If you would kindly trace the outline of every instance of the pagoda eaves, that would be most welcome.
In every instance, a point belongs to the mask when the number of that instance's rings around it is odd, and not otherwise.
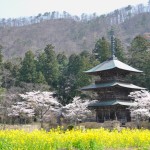
[[[88,85],[90,86],[86,86],[80,89],[83,90],[93,90],[98,89],[111,87],[115,87],[119,86],[119,87],[131,89],[138,90],[143,90],[146,88],[140,87],[130,83],[116,82],[110,82],[108,83],[94,84]]]
[[[115,44],[113,32],[112,31],[111,40],[111,47],[112,55],[109,59],[87,71],[83,71],[87,74],[97,76],[95,79],[95,84],[91,84],[80,89],[86,91],[91,91],[95,92],[94,100],[95,98],[98,100],[91,104],[90,103],[88,107],[95,110],[96,114],[96,121],[99,122],[103,122],[107,120],[117,120],[124,124],[127,122],[131,121],[130,110],[129,111],[128,107],[134,105],[134,100],[129,97],[130,92],[138,90],[142,90],[146,88],[137,86],[133,84],[126,80],[126,76],[130,74],[131,73],[142,73],[143,71],[134,68],[118,60],[115,56]]]
[[[92,103],[88,105],[89,109],[90,107],[94,108],[93,107],[108,106],[121,105],[126,106],[130,106],[135,105],[132,101],[128,101],[116,100],[102,101],[98,101],[97,99],[97,102]]]
[[[84,72],[86,73],[95,75],[93,74],[95,74],[99,72],[101,72],[111,70],[118,68],[118,69],[130,72],[140,73],[143,72],[143,71],[136,69],[120,61],[115,57],[116,58],[111,58],[107,60],[102,63],[101,63],[93,68],[87,71]]]

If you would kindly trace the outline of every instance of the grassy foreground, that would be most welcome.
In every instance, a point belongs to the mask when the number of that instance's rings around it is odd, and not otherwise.
[[[111,131],[101,128],[102,129],[97,129],[77,130],[65,131],[61,130],[58,128],[59,129],[54,129],[48,132],[47,132],[43,130],[35,130],[31,132],[29,132],[22,130],[1,130],[0,133],[0,150],[95,150],[120,149],[118,150],[128,149],[149,150],[150,148],[150,130],[140,130],[136,129],[132,130],[128,129],[124,129],[120,132],[116,130]]]

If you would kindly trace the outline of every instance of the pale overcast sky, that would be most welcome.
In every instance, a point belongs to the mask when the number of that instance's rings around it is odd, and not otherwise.
[[[118,9],[124,7],[128,5],[136,5],[141,3],[147,6],[148,0],[0,0],[0,18],[14,18],[30,16],[34,16],[39,14],[40,13],[56,11],[62,12],[65,11],[71,14],[72,15],[79,15],[83,13],[91,14],[95,12],[99,15],[108,13],[116,9]]]

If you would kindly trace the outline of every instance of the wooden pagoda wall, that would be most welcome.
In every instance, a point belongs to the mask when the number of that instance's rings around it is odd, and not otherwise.
[[[117,105],[119,106],[110,106],[100,107],[96,108],[96,122],[102,122],[110,120],[117,120],[121,122],[123,124],[127,122],[131,121],[130,113],[129,109],[126,108],[128,107]]]

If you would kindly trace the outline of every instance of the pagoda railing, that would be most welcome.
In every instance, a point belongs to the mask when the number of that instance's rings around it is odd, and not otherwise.
[[[112,81],[125,82],[130,82],[128,80],[122,77],[106,77],[108,78],[103,78],[95,80],[95,84],[104,83]]]
[[[116,95],[106,95],[102,96],[100,94],[97,98],[97,99],[102,100],[111,100],[115,99],[122,100],[130,100],[130,98],[126,96]]]

